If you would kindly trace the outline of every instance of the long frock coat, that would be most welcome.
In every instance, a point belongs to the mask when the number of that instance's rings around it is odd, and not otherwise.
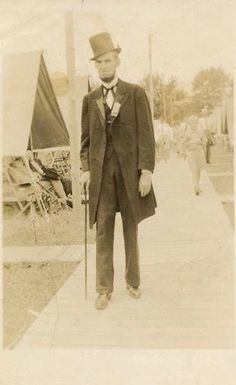
[[[149,104],[145,92],[140,86],[125,82],[119,79],[118,81],[114,104],[118,110],[117,116],[112,116],[112,136],[113,146],[120,164],[122,174],[127,194],[134,219],[137,224],[143,219],[152,215],[155,213],[156,201],[153,189],[144,197],[141,197],[139,191],[139,178],[142,169],[153,171],[155,162],[155,144],[153,128]],[[102,91],[102,85],[100,87],[86,95],[83,100],[82,115],[81,154],[81,162],[83,171],[90,170],[89,205],[89,216],[90,228],[96,221],[96,215],[101,185],[104,158],[106,143],[105,115]]]

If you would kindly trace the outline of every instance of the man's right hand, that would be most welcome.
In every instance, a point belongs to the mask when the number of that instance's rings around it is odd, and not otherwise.
[[[83,190],[81,191],[84,191],[85,187],[88,192],[88,190],[90,182],[90,171],[86,171],[84,172],[83,172],[80,178],[80,183]]]

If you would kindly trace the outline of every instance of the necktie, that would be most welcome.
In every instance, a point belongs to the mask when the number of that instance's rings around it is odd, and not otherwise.
[[[110,88],[108,88],[104,87],[105,93],[105,99],[106,103],[110,109],[112,109],[114,101],[114,90],[116,86],[116,85]]]

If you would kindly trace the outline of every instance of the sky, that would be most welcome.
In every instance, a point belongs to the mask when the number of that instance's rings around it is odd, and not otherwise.
[[[114,42],[119,44],[122,49],[119,73],[124,80],[138,82],[149,71],[148,36],[152,34],[152,63],[153,71],[163,75],[167,78],[172,75],[177,77],[179,83],[189,83],[199,70],[210,66],[222,67],[228,74],[234,71],[236,41],[235,31],[236,5],[235,0],[96,0],[36,0],[0,0],[0,20],[1,46],[3,54],[7,54],[40,49],[44,49],[44,56],[50,72],[66,71],[64,18],[66,10],[74,10],[74,18],[76,69],[77,73],[82,75],[95,74],[93,66],[89,61],[92,55],[88,40],[91,35],[108,30],[113,38]]]

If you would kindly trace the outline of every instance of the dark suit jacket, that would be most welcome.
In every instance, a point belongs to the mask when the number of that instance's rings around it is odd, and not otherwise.
[[[153,171],[155,162],[155,143],[150,109],[146,94],[143,89],[139,86],[119,80],[115,97],[115,101],[121,104],[118,116],[112,118],[112,130],[113,146],[119,161],[124,181],[132,212],[137,224],[143,219],[154,214],[156,203],[153,188],[147,196],[142,198],[139,193],[138,186],[140,173],[142,169]],[[96,214],[102,178],[102,170],[106,145],[105,116],[101,86],[84,97],[82,112],[81,157],[83,171],[90,170],[90,186],[89,197],[90,227],[96,222]]]

